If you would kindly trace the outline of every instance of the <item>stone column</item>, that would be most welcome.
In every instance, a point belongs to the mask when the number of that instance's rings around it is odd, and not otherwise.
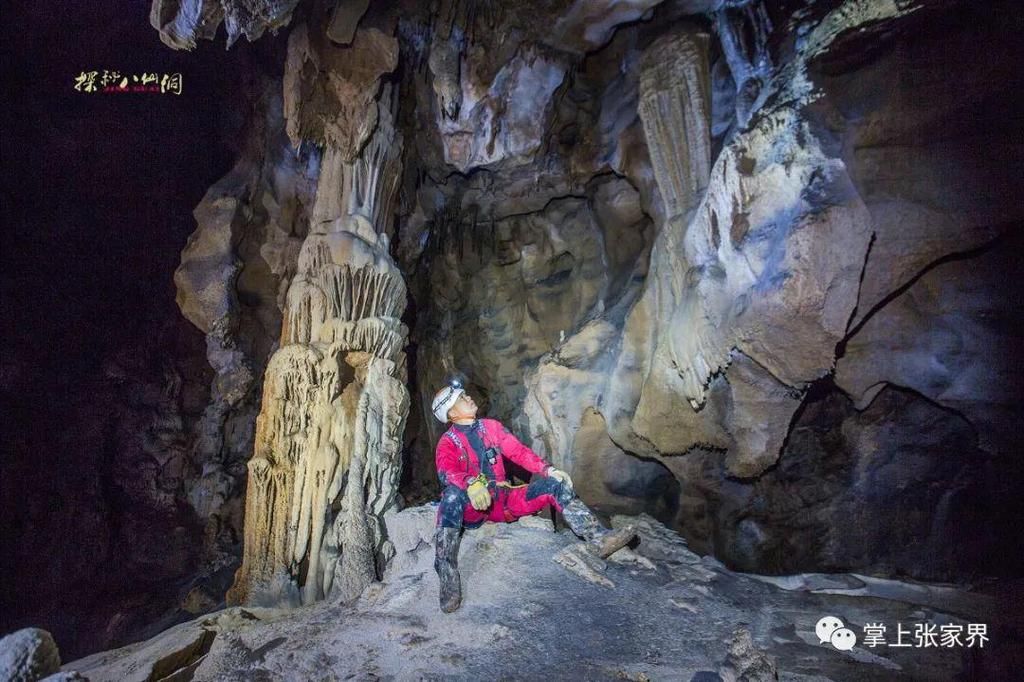
[[[399,321],[407,302],[405,282],[390,255],[386,228],[393,215],[401,163],[402,137],[394,128],[391,92],[386,87],[379,101],[372,102],[378,124],[356,155],[327,139],[312,219],[286,299],[280,346],[271,359],[266,372],[254,452],[249,467],[243,562],[227,601],[260,605],[298,605],[325,598],[344,600],[355,598],[379,573],[394,549],[387,540],[382,515],[394,502],[400,473],[402,435],[409,406],[404,348],[409,330]]]

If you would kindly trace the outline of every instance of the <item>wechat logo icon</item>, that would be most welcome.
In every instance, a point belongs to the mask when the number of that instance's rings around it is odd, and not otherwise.
[[[849,651],[856,645],[856,636],[853,631],[846,627],[840,619],[834,616],[825,616],[817,621],[815,628],[815,632],[819,640],[819,644],[830,643],[835,649],[843,651]]]

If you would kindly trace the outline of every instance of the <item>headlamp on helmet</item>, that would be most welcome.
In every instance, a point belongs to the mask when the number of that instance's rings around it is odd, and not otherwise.
[[[457,378],[453,378],[449,380],[448,385],[441,389],[435,396],[432,402],[432,412],[437,419],[443,423],[447,423],[448,419],[447,415],[452,406],[456,403],[460,396],[465,393],[462,382]]]

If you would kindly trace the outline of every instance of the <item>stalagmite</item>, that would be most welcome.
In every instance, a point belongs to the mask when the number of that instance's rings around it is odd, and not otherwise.
[[[386,89],[377,104],[377,127],[357,157],[347,161],[345,150],[327,144],[309,234],[299,255],[297,272],[288,289],[281,333],[281,345],[268,364],[253,456],[250,461],[243,563],[228,598],[231,603],[266,604],[304,604],[325,598],[350,600],[374,579],[393,550],[386,538],[382,515],[394,503],[401,463],[401,437],[408,409],[404,347],[409,332],[399,319],[406,305],[406,288],[400,273],[388,254],[387,222],[392,218],[400,173],[401,136],[394,128],[391,91]]]

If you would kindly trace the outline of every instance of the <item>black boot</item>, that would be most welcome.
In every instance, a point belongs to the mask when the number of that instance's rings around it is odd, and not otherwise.
[[[461,588],[460,577],[457,566],[457,556],[460,542],[461,528],[440,527],[435,534],[435,548],[436,552],[434,566],[439,578],[440,588],[440,607],[443,612],[450,613],[458,609],[461,603]]]
[[[593,513],[577,496],[562,508],[562,514],[567,524],[574,533],[587,542],[591,550],[602,559],[606,558],[628,544],[636,535],[635,528],[631,525],[615,530],[607,530]]]

